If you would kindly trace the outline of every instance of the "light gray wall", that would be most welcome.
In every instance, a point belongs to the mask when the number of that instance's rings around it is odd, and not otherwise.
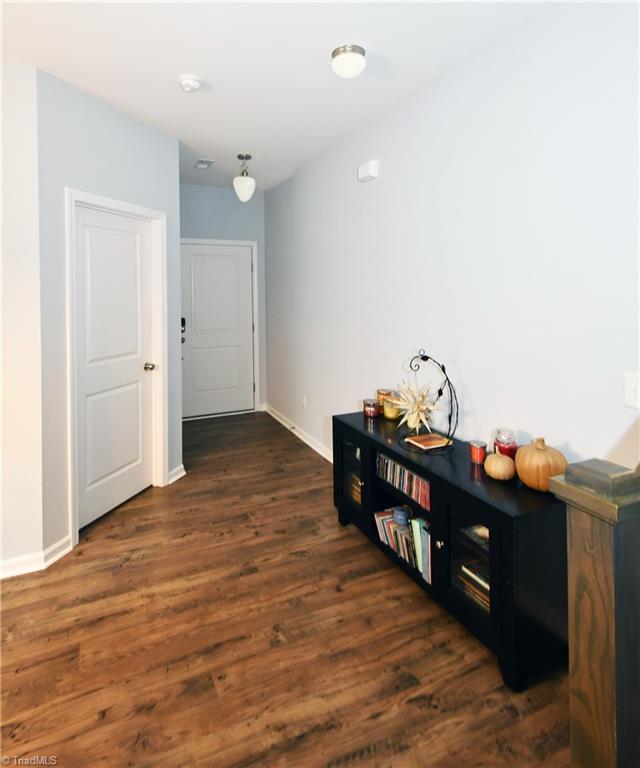
[[[400,367],[419,346],[446,363],[459,392],[462,409],[461,437],[487,439],[496,425],[517,428],[521,440],[541,433],[571,457],[607,456],[632,467],[639,460],[638,411],[623,406],[623,372],[638,370],[638,28],[635,4],[576,4],[558,6],[461,66],[384,117],[320,155],[301,172],[266,195],[268,394],[268,403],[326,446],[330,445],[330,414],[354,410],[380,386],[394,386],[404,377]],[[356,165],[370,158],[379,160],[381,179],[365,184],[356,182]]]
[[[257,191],[248,203],[240,202],[232,189],[208,187],[197,185],[180,185],[180,198],[181,238],[244,240],[257,241],[258,253],[258,301],[261,386],[258,399],[260,404],[266,400],[266,381],[265,280],[265,245],[264,194]]]
[[[4,65],[2,76],[2,225],[2,525],[2,560],[42,550],[42,439],[40,329],[40,285],[38,235],[37,110],[36,70]]]
[[[169,347],[169,464],[171,469],[182,463],[181,411],[181,382],[179,339],[180,296],[178,142],[43,72],[37,72],[40,229],[44,472],[43,477],[45,548],[68,534],[66,437],[65,258],[65,239],[64,188],[69,187],[163,211],[167,213],[167,260]]]

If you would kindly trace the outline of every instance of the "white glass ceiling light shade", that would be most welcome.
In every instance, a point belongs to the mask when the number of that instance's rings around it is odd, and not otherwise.
[[[351,79],[360,75],[366,67],[365,49],[358,45],[343,45],[333,50],[331,56],[332,60],[331,63],[333,72],[338,76],[347,79]]]
[[[187,73],[179,76],[178,78],[180,86],[185,93],[194,93],[200,90],[202,86],[202,81],[200,77],[191,73]]]
[[[233,179],[233,183],[234,189],[238,198],[241,202],[245,202],[249,201],[255,192],[256,184],[256,180],[248,175],[247,161],[253,157],[249,154],[240,154],[236,157],[242,162],[240,174]]]

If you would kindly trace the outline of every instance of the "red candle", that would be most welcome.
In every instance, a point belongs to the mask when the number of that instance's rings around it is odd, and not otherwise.
[[[514,442],[503,442],[496,438],[495,443],[495,450],[499,453],[508,456],[512,459],[515,459],[515,455],[519,446]]]
[[[481,441],[472,441],[469,443],[470,449],[470,454],[471,462],[477,465],[483,465],[486,457],[486,443]]]
[[[510,458],[514,459],[518,448],[515,438],[515,434],[512,430],[503,428],[498,428],[495,433],[494,444],[494,451],[510,457]]]
[[[379,416],[379,406],[377,400],[371,399],[365,399],[363,402],[363,407],[364,415],[369,418],[373,418]]]

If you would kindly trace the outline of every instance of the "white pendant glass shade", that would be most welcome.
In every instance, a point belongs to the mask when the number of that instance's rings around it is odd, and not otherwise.
[[[245,202],[249,201],[255,192],[256,184],[255,179],[247,175],[246,176],[240,175],[233,178],[233,184],[236,194],[240,201]]]
[[[360,75],[366,67],[365,50],[359,46],[353,45],[348,45],[335,49],[332,55],[331,65],[334,73],[338,76],[345,79],[351,79]]]

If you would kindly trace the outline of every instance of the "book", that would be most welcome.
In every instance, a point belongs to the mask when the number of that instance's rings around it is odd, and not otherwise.
[[[490,534],[489,530],[485,525],[478,524],[464,530],[469,533],[472,534],[482,541],[487,542],[489,541]]]
[[[490,598],[489,594],[479,588],[473,583],[466,580],[462,574],[457,577],[457,582],[464,592],[483,608],[486,610],[490,610]]]
[[[383,535],[382,539],[384,543],[393,548],[393,542],[391,529],[390,527],[393,522],[392,514],[382,518]]]
[[[422,518],[413,518],[411,521],[411,540],[414,557],[413,563],[416,568],[421,574],[426,582],[431,584],[431,541],[429,525],[427,521]]]
[[[485,525],[478,524],[462,529],[462,533],[477,545],[487,552],[489,548],[490,534],[489,530]]]
[[[353,501],[359,505],[361,504],[361,489],[362,485],[358,474],[352,472],[349,476],[349,494]]]
[[[419,435],[411,435],[404,438],[404,442],[408,443],[425,451],[447,446],[452,442],[444,436],[437,433],[432,432]]]
[[[415,569],[415,554],[413,548],[412,533],[409,525],[403,525],[397,524],[394,531],[397,544],[397,554]]]
[[[421,554],[422,567],[420,569],[424,579],[431,585],[432,574],[431,573],[431,541],[429,525],[424,520],[420,520],[420,532]]]
[[[387,536],[385,525],[385,522],[391,520],[393,516],[393,510],[383,510],[378,512],[374,513],[374,517],[380,540],[384,543],[388,545],[389,543]]]
[[[483,567],[479,561],[470,561],[467,563],[461,565],[461,571],[474,583],[488,592],[490,589],[490,585],[489,576],[484,565]]]
[[[427,511],[430,511],[430,486],[429,481],[416,475],[405,467],[380,452],[377,459],[377,476],[411,498]]]
[[[410,540],[411,536],[411,529],[409,525],[401,525],[392,518],[396,507],[374,513],[374,518],[380,540],[408,562],[415,561],[410,551],[412,547]],[[407,547],[407,537],[409,537],[409,544]]]
[[[413,540],[413,544],[416,555],[416,567],[422,574],[422,554],[421,531],[421,524],[425,522],[420,518],[413,518],[411,521],[411,527]]]
[[[398,550],[397,529],[398,525],[392,518],[385,522],[385,528],[387,539],[387,543],[397,554]]]

